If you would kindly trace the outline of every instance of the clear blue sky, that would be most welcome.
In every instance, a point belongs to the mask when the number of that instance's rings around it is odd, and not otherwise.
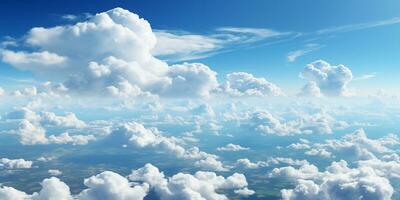
[[[182,30],[198,34],[207,34],[220,27],[244,27],[272,29],[276,31],[302,33],[301,37],[267,45],[269,41],[259,42],[255,48],[240,48],[224,53],[197,60],[210,66],[221,75],[234,71],[243,71],[250,72],[258,76],[262,76],[275,83],[290,90],[299,88],[303,81],[297,77],[304,65],[318,59],[323,59],[333,64],[343,64],[350,67],[356,77],[372,74],[376,77],[366,80],[355,81],[351,85],[368,89],[375,89],[384,88],[395,91],[400,84],[398,78],[400,71],[400,23],[391,23],[383,25],[380,23],[400,16],[400,1],[394,0],[377,1],[367,0],[356,0],[352,1],[344,0],[333,1],[325,0],[320,1],[310,0],[292,1],[288,0],[274,1],[259,0],[259,1],[186,0],[158,1],[151,0],[133,1],[30,1],[10,1],[6,0],[1,3],[0,37],[10,36],[16,38],[21,38],[30,28],[40,26],[49,27],[67,23],[60,17],[67,14],[79,15],[83,13],[89,13],[93,14],[111,9],[115,7],[122,7],[136,13],[150,22],[153,29],[176,30]],[[0,84],[7,84],[3,77],[30,77],[29,73],[21,73],[1,62],[0,67]],[[319,48],[298,58],[293,62],[288,62],[286,57],[289,52],[302,49],[309,43],[318,44]],[[340,27],[345,28],[323,34],[316,34],[318,30]]]

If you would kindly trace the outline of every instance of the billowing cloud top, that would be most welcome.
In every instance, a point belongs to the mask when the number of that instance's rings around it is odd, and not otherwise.
[[[186,63],[170,66],[166,63],[154,57],[150,52],[154,47],[157,41],[149,23],[135,14],[121,8],[116,8],[90,17],[87,21],[77,23],[73,25],[58,26],[50,28],[35,27],[29,31],[24,42],[38,51],[31,52],[6,50],[1,51],[3,61],[12,65],[19,69],[31,71],[38,75],[58,81],[63,82],[66,87],[72,91],[85,94],[92,93],[99,94],[110,94],[120,96],[136,96],[150,93],[155,95],[168,96],[177,95],[187,97],[207,97],[210,91],[217,87],[216,74],[206,65],[194,63]]]
[[[322,60],[317,60],[307,65],[301,73],[300,77],[310,82],[303,88],[303,92],[310,95],[319,96],[319,89],[324,95],[331,96],[348,96],[349,92],[347,86],[349,82],[353,79],[352,71],[347,67],[343,65],[334,66]]]

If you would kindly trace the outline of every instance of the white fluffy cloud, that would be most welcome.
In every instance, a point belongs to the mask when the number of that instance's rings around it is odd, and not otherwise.
[[[255,77],[251,74],[243,72],[235,72],[233,73],[227,74],[226,78],[226,82],[222,86],[222,90],[228,94],[234,96],[279,96],[284,95],[282,91],[279,87],[274,84],[269,82],[264,78],[259,78]]]
[[[94,176],[84,180],[84,185],[89,188],[84,190],[78,195],[77,199],[82,200],[93,200],[102,199],[109,200],[113,199],[118,200],[129,200],[131,199],[136,200],[140,200],[144,198],[147,194],[149,186],[146,184],[133,186],[126,178],[116,173],[108,171],[106,171]]]
[[[68,200],[73,200],[73,199],[71,195],[69,187],[63,182],[58,179],[58,178],[53,177],[48,179],[44,179],[41,184],[42,188],[38,193],[34,193],[31,195],[29,195],[21,191],[19,191],[11,187],[8,187],[4,186],[0,187],[0,199],[9,200],[47,200],[51,199]]]
[[[241,145],[238,145],[230,143],[231,144],[228,144],[222,147],[218,147],[217,150],[220,151],[242,151],[249,150],[249,148],[240,146]]]
[[[52,199],[63,200],[96,200],[100,199],[109,200],[143,200],[148,193],[150,189],[154,190],[159,197],[163,200],[181,199],[186,200],[196,200],[200,199],[217,200],[227,200],[226,196],[220,193],[221,190],[232,190],[239,195],[248,196],[255,192],[247,188],[248,184],[246,178],[243,174],[236,173],[226,178],[219,176],[212,172],[197,171],[194,175],[182,173],[175,174],[171,177],[166,177],[163,172],[160,172],[158,168],[150,164],[146,164],[145,166],[139,169],[135,170],[126,178],[109,170],[88,178],[84,180],[84,184],[87,188],[82,191],[78,194],[72,195],[69,188],[65,183],[54,177],[43,180],[41,184],[42,188],[40,191],[31,195],[8,186],[0,186],[0,199],[5,200],[48,200]]]
[[[61,97],[68,98],[69,96],[67,95],[68,89],[61,83],[55,83],[47,81],[43,83],[36,86],[28,87],[26,87],[22,89],[18,89],[11,92],[11,95],[15,97]]]
[[[53,68],[59,68],[58,66],[65,64],[67,58],[58,55],[54,53],[51,53],[47,51],[29,53],[25,52],[16,52],[8,50],[2,50],[4,51],[0,51],[3,61],[17,67],[19,69],[24,70],[28,70],[34,67],[37,70],[41,69],[42,70],[47,70]]]
[[[165,136],[156,128],[145,128],[142,124],[135,122],[128,122],[123,124],[114,130],[110,135],[111,138],[118,135],[130,142],[133,145],[140,148],[151,148],[175,155],[179,158],[189,160],[195,161],[195,166],[208,170],[223,171],[229,170],[224,166],[222,162],[218,160],[218,156],[201,151],[197,147],[187,148],[183,146],[181,141],[174,137]]]
[[[68,89],[82,94],[110,94],[120,96],[137,96],[150,92],[157,95],[193,97],[209,97],[209,92],[217,87],[216,73],[207,66],[196,63],[186,63],[170,66],[152,55],[151,51],[155,46],[157,41],[149,23],[135,14],[121,8],[116,8],[105,12],[99,13],[90,17],[85,21],[74,24],[47,28],[40,27],[32,28],[26,36],[25,43],[40,50],[39,52],[16,52],[9,50],[2,50],[2,60],[20,69],[31,71],[40,76],[51,78],[55,81],[63,82]]]
[[[330,139],[325,141],[325,143],[316,143],[312,144],[309,142],[304,140],[298,143],[294,143],[288,146],[289,148],[298,149],[296,150],[304,149],[308,150],[304,154],[315,156],[320,156],[328,158],[332,156],[332,152],[340,152],[345,153],[349,155],[354,155],[358,159],[367,160],[372,159],[376,159],[376,155],[388,154],[395,152],[389,147],[400,144],[400,140],[395,134],[390,134],[386,136],[381,138],[375,139],[368,138],[364,130],[363,129],[359,129],[354,132],[350,134],[345,135],[339,139]]]
[[[370,167],[361,166],[357,168],[349,168],[346,161],[341,160],[340,162],[333,162],[324,172],[320,172],[316,166],[308,164],[303,165],[298,169],[290,167],[275,168],[269,175],[270,177],[281,178],[285,178],[294,181],[295,185],[295,189],[284,189],[281,191],[283,199],[289,200],[304,199],[366,199],[371,200],[375,199],[384,200],[390,200],[394,191],[388,179],[380,176]]]
[[[55,169],[49,169],[48,172],[51,176],[58,176],[62,174],[63,173],[59,170]]]
[[[316,82],[312,81],[307,83],[302,87],[302,88],[300,92],[299,91],[298,96],[311,97],[321,97],[322,95],[321,91]]]
[[[249,123],[258,131],[264,134],[270,134],[284,136],[288,135],[301,134],[330,134],[335,129],[342,129],[348,127],[348,124],[345,122],[336,120],[325,112],[319,112],[311,115],[305,114],[296,119],[292,120],[285,121],[277,116],[273,115],[267,111],[260,110],[262,111],[255,111],[249,115]]]
[[[309,83],[303,88],[303,92],[307,92],[303,95],[313,95],[318,94],[318,88],[323,95],[330,96],[348,96],[349,92],[347,87],[350,82],[353,78],[351,70],[347,67],[343,65],[334,66],[322,60],[318,60],[314,62],[307,65],[301,73],[300,77],[308,81],[314,83]]]
[[[148,184],[134,186],[125,178],[118,174],[110,171],[106,171],[84,180],[84,185],[89,188],[84,190],[76,196],[71,195],[69,187],[65,183],[54,177],[43,180],[41,184],[43,188],[37,193],[33,193],[32,196],[13,188],[4,186],[0,188],[0,199],[9,200],[48,200],[52,199],[63,200],[71,200],[75,199],[80,200],[95,200],[99,199],[112,200],[142,200],[147,194],[148,188]]]
[[[140,181],[149,184],[155,191],[159,195],[162,200],[171,200],[175,199],[190,200],[200,199],[217,200],[223,200],[228,199],[226,196],[217,192],[219,190],[234,190],[241,194],[251,195],[254,191],[247,189],[247,182],[244,175],[236,173],[226,178],[219,176],[212,172],[204,172],[200,171],[195,173],[194,175],[182,173],[179,173],[169,178],[165,177],[164,173],[159,171],[157,168],[150,164],[146,164],[144,167],[134,171],[129,175],[129,179],[133,181]]]
[[[32,161],[21,159],[15,159],[1,158],[0,161],[0,168],[11,169],[24,169],[31,168],[33,163]]]
[[[238,167],[250,169],[257,169],[263,167],[267,167],[273,165],[283,164],[299,166],[303,165],[308,164],[308,161],[306,160],[300,160],[284,157],[273,157],[265,161],[263,161],[251,162],[249,159],[245,158],[238,159],[235,164],[236,167]]]
[[[92,135],[71,135],[67,132],[62,133],[57,135],[46,135],[46,129],[52,127],[68,129],[68,128],[77,129],[81,129],[87,126],[86,123],[77,118],[75,114],[69,112],[62,116],[56,115],[55,113],[42,111],[38,113],[26,107],[21,108],[7,113],[4,118],[5,123],[10,123],[12,128],[9,132],[10,132],[19,136],[20,143],[25,145],[46,144],[64,144],[83,145],[88,143],[88,142],[97,139]]]
[[[245,158],[241,158],[237,160],[235,164],[236,167],[251,169],[257,169],[257,168],[269,166],[269,163],[267,162],[262,161],[252,162],[249,159]]]

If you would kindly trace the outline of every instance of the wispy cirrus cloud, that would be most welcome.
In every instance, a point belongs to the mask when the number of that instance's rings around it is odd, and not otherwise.
[[[287,60],[288,62],[292,62],[296,61],[297,58],[305,55],[314,51],[315,51],[319,50],[322,46],[323,45],[312,43],[311,43],[304,45],[303,48],[293,51],[289,52],[287,55]]]
[[[184,31],[168,30],[156,30],[154,31],[157,38],[157,43],[154,49],[152,49],[152,54],[168,60],[190,60],[207,57],[214,54],[223,52],[230,48],[236,47],[234,48],[242,47],[271,39],[276,39],[293,35],[291,32],[282,32],[264,28],[233,27],[222,27],[215,29],[212,33],[206,34],[197,34]]]
[[[335,33],[344,32],[348,32],[353,31],[366,29],[389,25],[398,24],[400,23],[400,17],[397,17],[393,18],[379,21],[375,21],[362,23],[339,26],[329,28],[321,29],[315,32],[315,34],[319,35],[324,34]]]
[[[365,74],[358,76],[353,79],[354,81],[361,80],[366,80],[371,79],[376,77],[376,73],[372,73],[368,74]]]

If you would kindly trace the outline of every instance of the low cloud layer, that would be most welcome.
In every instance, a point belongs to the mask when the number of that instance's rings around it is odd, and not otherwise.
[[[247,188],[248,184],[244,175],[236,173],[226,178],[219,176],[212,172],[197,171],[194,175],[182,173],[175,174],[171,177],[166,177],[163,172],[160,172],[158,168],[150,164],[146,164],[144,167],[133,171],[127,178],[115,172],[106,171],[88,178],[84,180],[85,189],[78,194],[72,196],[69,186],[56,177],[44,179],[41,183],[42,189],[38,192],[31,194],[26,193],[7,186],[0,186],[0,199],[27,200],[47,200],[51,199],[66,200],[78,199],[79,200],[95,200],[99,199],[112,200],[143,200],[147,195],[150,190],[154,190],[161,200],[170,200],[174,199],[191,200],[199,199],[220,200],[228,199],[225,195],[219,192],[219,190],[233,190],[240,195],[249,196],[255,192]]]

